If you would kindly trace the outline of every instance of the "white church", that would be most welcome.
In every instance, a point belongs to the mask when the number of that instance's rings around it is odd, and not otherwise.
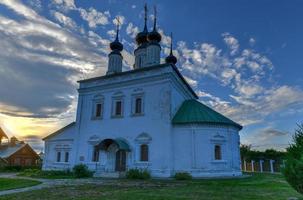
[[[122,71],[122,55],[123,45],[119,42],[118,29],[115,41],[110,44],[111,53],[109,54],[108,69],[106,75],[79,81],[77,114],[76,121],[44,138],[45,144],[45,155],[43,163],[43,170],[61,170],[72,169],[74,165],[81,164],[87,165],[89,169],[95,172],[95,176],[106,177],[122,177],[128,169],[145,169],[149,171],[152,177],[171,177],[178,172],[188,172],[194,177],[241,176],[239,147],[240,143],[239,132],[243,127],[198,101],[198,97],[179,71],[176,66],[177,60],[172,51],[172,45],[169,57],[165,58],[165,63],[160,63],[161,42],[161,35],[157,32],[155,16],[153,29],[150,33],[147,28],[147,19],[145,10],[145,22],[143,31],[136,35],[137,47],[134,52],[135,60],[133,69],[128,71]]]

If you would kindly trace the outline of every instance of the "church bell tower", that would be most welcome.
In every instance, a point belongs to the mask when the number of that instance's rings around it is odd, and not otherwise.
[[[110,49],[112,50],[108,56],[109,57],[108,66],[108,70],[106,74],[108,75],[111,74],[122,72],[122,62],[123,58],[121,54],[122,49],[123,51],[123,47],[122,43],[119,42],[119,19],[116,20],[118,21],[117,24],[116,37],[114,41],[110,43]]]

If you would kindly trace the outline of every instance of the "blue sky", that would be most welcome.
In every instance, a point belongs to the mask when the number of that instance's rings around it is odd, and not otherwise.
[[[162,44],[162,59],[167,55],[170,40],[169,33],[174,32],[174,52],[178,59],[177,66],[200,97],[201,101],[243,125],[244,129],[240,133],[242,143],[249,144],[258,149],[273,148],[284,149],[291,140],[291,135],[297,123],[302,123],[303,109],[303,58],[302,54],[303,16],[302,10],[303,2],[299,0],[288,1],[266,0],[229,0],[177,1],[146,1],[149,7],[149,27],[151,27],[153,14],[152,7],[156,4],[158,12],[158,27],[163,37]],[[118,15],[122,21],[121,38],[125,48],[123,52],[124,62],[124,70],[130,70],[134,61],[132,53],[135,47],[134,36],[143,28],[143,1],[93,0],[88,1],[60,0],[0,0],[0,81],[0,121],[0,125],[8,134],[16,136],[29,142],[39,151],[43,148],[40,138],[74,120],[77,100],[77,80],[85,78],[103,75],[107,66],[108,43],[114,38],[115,19]]]

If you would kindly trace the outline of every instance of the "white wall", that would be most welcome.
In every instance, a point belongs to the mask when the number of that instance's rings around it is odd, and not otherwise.
[[[175,151],[174,159],[175,171],[190,171],[195,176],[225,176],[241,175],[240,168],[239,136],[238,130],[231,127],[203,125],[188,125],[184,126],[174,126],[174,153]],[[216,144],[221,145],[222,153],[222,160],[218,161],[214,159],[214,147]]]
[[[152,137],[152,141],[149,147],[150,149],[150,161],[153,166],[149,166],[156,171],[169,170],[169,153],[166,148],[168,146],[171,124],[170,112],[171,90],[169,81],[165,80],[160,80],[149,83],[142,83],[124,87],[122,85],[113,89],[99,90],[95,92],[91,93],[82,94],[82,108],[81,119],[78,138],[77,138],[79,150],[76,159],[78,164],[80,162],[79,158],[84,157],[84,162],[91,163],[91,167],[96,167],[91,162],[92,158],[93,145],[88,143],[90,137],[95,136],[99,137],[102,140],[108,138],[114,139],[117,138],[125,138],[133,149],[130,156],[131,161],[129,167],[134,167],[136,162],[135,148],[137,147],[135,140],[137,136],[144,132],[148,134]],[[121,92],[123,95],[123,118],[112,118],[111,114],[112,110],[112,98],[117,92]],[[102,95],[104,98],[104,107],[103,118],[99,120],[92,120],[93,97],[98,94]],[[141,91],[143,94],[144,116],[132,116],[132,94],[136,94],[136,91]]]
[[[74,165],[75,161],[75,151],[76,147],[75,144],[74,139],[76,135],[76,128],[75,126],[71,126],[63,131],[63,132],[50,138],[45,141],[45,154],[43,162],[43,168],[44,170],[55,169],[69,169]],[[69,160],[66,164],[64,161],[65,156],[65,152],[69,152]],[[61,162],[57,162],[57,152],[60,151],[61,153]]]

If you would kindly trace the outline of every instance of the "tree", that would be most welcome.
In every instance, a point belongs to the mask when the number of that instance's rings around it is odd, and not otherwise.
[[[298,123],[298,127],[295,131],[295,133],[293,137],[293,144],[290,145],[287,149],[286,162],[285,166],[283,170],[283,173],[288,183],[296,190],[300,193],[303,194],[303,122],[300,126]]]
[[[241,160],[247,159],[250,155],[251,149],[251,145],[247,145],[243,144],[240,146],[240,150]]]

